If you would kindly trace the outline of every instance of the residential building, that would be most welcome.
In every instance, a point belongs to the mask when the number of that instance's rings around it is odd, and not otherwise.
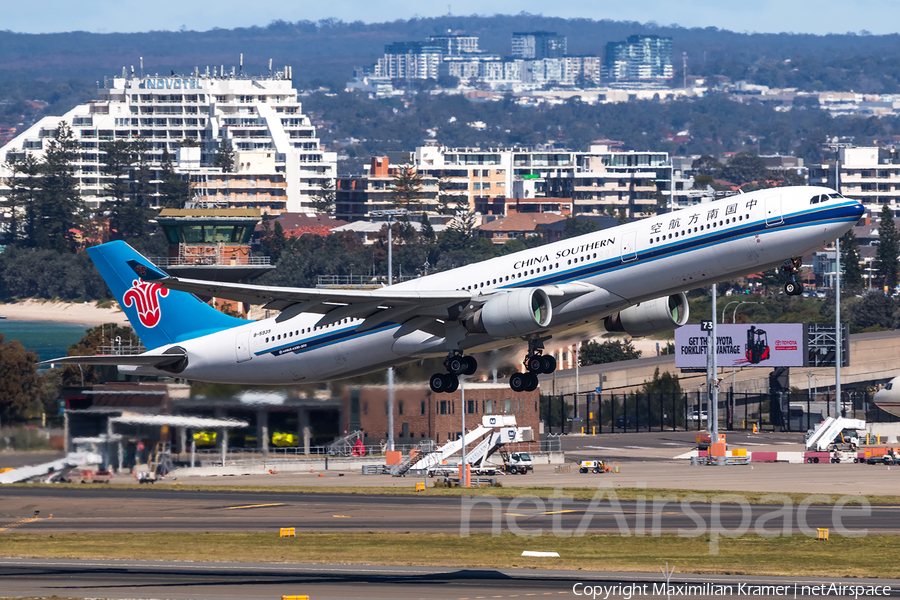
[[[362,175],[339,177],[336,184],[335,217],[349,222],[372,219],[372,211],[386,210],[396,208],[408,208],[412,211],[425,211],[433,213],[437,211],[439,186],[439,176],[419,169],[417,165],[391,165],[389,157],[372,157],[371,163]],[[401,206],[402,202],[398,198],[394,183],[401,169],[412,169],[420,175],[422,184],[418,198],[412,201],[409,206]]]
[[[671,79],[674,74],[672,62],[672,38],[653,35],[634,35],[628,37],[626,42],[608,42],[606,46],[605,63],[605,78],[614,81],[633,81],[666,80]]]
[[[533,32],[513,32],[511,42],[513,58],[537,60],[548,58],[561,58],[567,55],[567,37],[559,35],[555,32],[541,31]]]
[[[442,56],[442,45],[437,42],[412,42],[398,42],[385,46],[384,56],[379,59],[374,69],[375,78],[426,79],[437,79]]]
[[[525,238],[540,235],[539,229],[543,226],[566,220],[563,216],[551,213],[517,213],[509,216],[491,221],[478,227],[478,235],[491,240],[495,244],[503,244],[513,239]]]
[[[858,200],[864,204],[870,214],[880,213],[881,206],[887,204],[896,217],[900,212],[900,150],[891,148],[858,147],[856,148],[841,148],[839,152],[840,166],[840,188],[836,183],[836,167],[834,163],[810,166],[809,171],[809,185],[822,185],[836,189],[844,196]]]
[[[182,174],[190,183],[194,201],[205,204],[231,208],[256,208],[262,213],[279,214],[287,210],[288,200],[288,186],[285,173],[276,171],[274,152],[235,152],[235,172],[224,172],[219,168],[202,167],[196,168],[187,168],[181,160],[176,171]],[[199,148],[187,150],[196,150],[199,164]]]
[[[167,77],[126,75],[105,80],[99,91],[100,98],[75,107],[64,115],[43,118],[0,149],[0,165],[14,158],[26,155],[43,156],[58,124],[65,123],[73,130],[80,147],[74,171],[81,193],[90,209],[100,208],[108,194],[109,177],[103,174],[105,142],[147,140],[150,166],[158,175],[166,151],[174,158],[186,139],[198,145],[199,157],[192,153],[182,161],[181,167],[187,172],[210,166],[221,142],[230,142],[237,154],[236,161],[266,163],[267,175],[281,174],[285,185],[285,208],[294,212],[306,208],[321,183],[336,178],[336,153],[321,151],[314,126],[303,112],[288,67],[270,76],[258,77],[212,72]],[[0,166],[0,179],[10,175]],[[254,166],[254,175],[263,174]]]

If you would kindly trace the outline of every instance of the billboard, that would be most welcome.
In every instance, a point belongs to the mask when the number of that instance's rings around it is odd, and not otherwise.
[[[717,326],[717,361],[719,367],[796,367],[805,365],[804,324],[766,323],[768,324],[722,324]],[[675,330],[676,368],[705,368],[707,364],[707,350],[709,335],[707,331],[701,331],[701,324],[683,326]]]

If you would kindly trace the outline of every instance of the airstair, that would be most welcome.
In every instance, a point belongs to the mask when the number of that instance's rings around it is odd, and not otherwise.
[[[74,468],[89,465],[97,465],[102,464],[103,458],[98,454],[91,452],[76,452],[67,454],[64,458],[38,465],[21,467],[4,473],[0,473],[0,484],[23,482],[43,478],[49,481],[57,480],[65,475]]]
[[[531,428],[517,428],[514,415],[487,415],[482,418],[482,424],[465,434],[464,439],[467,447],[481,439],[474,447],[466,452],[466,463],[478,467],[502,444],[520,441],[531,441]],[[461,451],[463,443],[463,437],[447,443],[428,454],[421,457],[407,469],[429,469],[439,465],[450,456]],[[528,433],[526,440],[523,434],[526,429]]]
[[[858,419],[854,419],[839,417],[828,417],[822,422],[816,425],[815,429],[806,441],[806,447],[808,451],[816,451],[821,452],[828,451],[835,440],[845,429],[858,430],[866,429],[865,421]]]
[[[327,447],[327,452],[329,456],[351,456],[354,447],[357,441],[363,439],[364,432],[360,430],[356,430],[346,435],[331,442]]]

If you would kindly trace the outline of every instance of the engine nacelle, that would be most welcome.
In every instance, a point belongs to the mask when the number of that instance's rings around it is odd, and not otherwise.
[[[658,298],[648,302],[639,303],[605,319],[604,324],[607,330],[611,332],[624,332],[634,337],[645,336],[663,332],[686,324],[689,316],[689,306],[687,298],[683,292],[668,297]]]
[[[507,338],[528,335],[548,326],[551,320],[552,310],[550,299],[546,291],[540,288],[529,288],[497,294],[487,300],[483,306],[465,320],[464,325],[469,333],[486,333],[494,337]]]

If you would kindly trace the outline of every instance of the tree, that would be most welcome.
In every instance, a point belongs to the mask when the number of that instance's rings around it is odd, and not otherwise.
[[[651,380],[643,382],[643,392],[650,394],[682,394],[682,389],[677,374],[674,375],[667,371],[661,374],[658,367],[657,367]]]
[[[106,186],[107,192],[112,199],[112,208],[110,218],[110,229],[117,234],[118,239],[123,239],[129,237],[124,229],[133,227],[133,205],[129,201],[129,194],[131,186],[128,180],[130,168],[133,163],[131,144],[125,140],[116,140],[102,145],[102,172],[110,179]]]
[[[422,237],[430,243],[435,242],[436,234],[430,221],[427,214],[422,214],[421,228],[420,233]]]
[[[878,233],[879,238],[875,262],[876,278],[880,286],[886,289],[887,295],[891,295],[896,287],[898,279],[898,268],[900,268],[900,261],[897,260],[900,253],[900,240],[894,223],[893,214],[888,204],[884,204],[881,212]]]
[[[442,174],[438,181],[438,202],[437,213],[444,215],[450,215],[460,208],[461,204],[469,205],[466,198],[463,194],[452,193],[456,184]]]
[[[721,176],[727,180],[736,183],[741,184],[768,178],[769,172],[763,160],[757,155],[750,153],[738,153],[731,158],[728,163],[721,171]]]
[[[39,164],[32,155],[19,156],[9,152],[7,162],[5,166],[10,175],[5,181],[10,190],[1,205],[9,212],[10,217],[7,223],[8,227],[8,233],[5,240],[7,244],[14,244],[19,240],[20,231],[25,234],[25,244],[31,246],[36,222],[36,209],[41,183],[39,175]],[[24,220],[24,228],[20,221],[20,211]]]
[[[336,197],[333,181],[331,178],[325,178],[320,181],[317,192],[311,198],[311,203],[314,210],[321,213],[330,213],[333,211]]]
[[[590,342],[581,346],[578,353],[579,365],[583,367],[596,364],[601,364],[626,360],[641,358],[642,352],[634,348],[630,340],[610,340],[602,343]]]
[[[861,263],[858,240],[851,229],[841,238],[841,259],[842,273],[841,282],[844,290],[849,294],[855,295],[860,293],[864,289],[863,270]]]
[[[75,160],[79,152],[79,145],[71,128],[63,121],[58,125],[48,145],[41,167],[43,178],[39,201],[35,236],[37,245],[41,247],[55,247],[61,250],[75,251],[75,231],[81,222],[83,208],[77,182],[73,174]]]
[[[457,208],[454,219],[447,228],[454,231],[467,238],[473,238],[476,225],[476,217],[474,213],[466,207],[467,208]]]
[[[571,216],[566,218],[562,236],[562,239],[567,239],[598,231],[599,227],[595,221],[587,218],[579,218],[576,216]]]
[[[160,178],[162,182],[159,187],[161,204],[167,208],[182,208],[186,201],[190,200],[191,194],[190,183],[181,178],[175,171],[173,163],[168,151],[164,149],[162,156]]]
[[[425,196],[422,192],[422,178],[415,168],[403,165],[400,165],[391,185],[394,197],[394,203],[396,208],[405,208],[408,210],[413,210],[419,206],[420,200]]]
[[[28,350],[18,341],[5,342],[4,336],[0,333],[0,421],[8,424],[10,420],[20,418],[30,406],[41,401],[42,391],[42,381],[37,372],[38,355],[32,350]]]
[[[704,154],[692,162],[692,169],[702,175],[716,176],[723,169],[724,165],[713,157],[707,154]]]
[[[212,160],[212,166],[215,167],[221,168],[224,173],[229,173],[234,172],[235,158],[235,152],[230,140],[223,138],[219,143]]]

